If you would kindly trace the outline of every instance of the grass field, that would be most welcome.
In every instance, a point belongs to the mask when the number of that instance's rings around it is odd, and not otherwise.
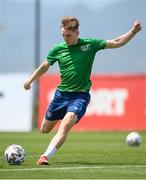
[[[47,146],[49,141],[54,134],[54,132],[50,134],[41,134],[36,131],[29,133],[0,133],[0,179],[66,179],[146,179],[146,133],[140,133],[143,139],[142,144],[138,147],[128,147],[125,143],[125,138],[128,133],[110,132],[81,132],[79,133],[71,132],[68,139],[64,145],[50,160],[50,166],[37,166],[36,162],[41,153],[45,150]],[[18,144],[23,146],[26,151],[27,155],[24,163],[20,165],[8,165],[5,161],[3,157],[4,152],[6,147],[12,144]]]

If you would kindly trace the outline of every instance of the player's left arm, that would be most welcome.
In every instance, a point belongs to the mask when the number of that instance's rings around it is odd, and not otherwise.
[[[142,28],[141,25],[140,20],[136,20],[135,23],[134,23],[132,28],[126,33],[116,38],[111,40],[107,40],[107,44],[106,44],[105,48],[117,48],[123,46],[129,42]]]

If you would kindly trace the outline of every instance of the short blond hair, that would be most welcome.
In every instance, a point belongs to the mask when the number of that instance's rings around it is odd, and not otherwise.
[[[78,30],[79,26],[79,20],[76,18],[72,16],[65,16],[64,18],[63,16],[61,23],[61,27],[66,28],[64,29],[74,31]]]

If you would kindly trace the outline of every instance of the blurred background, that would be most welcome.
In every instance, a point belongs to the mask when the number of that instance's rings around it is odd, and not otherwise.
[[[146,71],[146,4],[146,0],[0,0],[0,131],[28,131],[32,129],[32,125],[34,102],[34,96],[36,100],[36,89],[26,92],[23,89],[23,84],[25,80],[46,57],[51,47],[62,40],[60,33],[60,23],[62,16],[76,16],[80,22],[80,37],[84,38],[85,37],[107,39],[112,39],[127,32],[132,27],[135,20],[140,19],[143,27],[142,31],[131,40],[128,45],[118,49],[101,51],[97,53],[92,71],[94,75],[99,75],[103,74],[116,76],[118,74],[143,76],[145,77]],[[50,68],[49,74],[58,74],[58,66],[57,63]],[[144,107],[145,109],[145,100],[142,101]],[[145,87],[141,87],[145,92]],[[145,84],[145,79],[144,80],[143,84]],[[144,93],[144,98],[146,97]]]

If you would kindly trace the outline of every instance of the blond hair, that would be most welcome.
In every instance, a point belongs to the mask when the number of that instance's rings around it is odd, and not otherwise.
[[[61,27],[66,28],[64,29],[74,31],[78,30],[79,26],[79,20],[76,18],[72,16],[65,16],[64,18],[63,16],[61,23]]]

